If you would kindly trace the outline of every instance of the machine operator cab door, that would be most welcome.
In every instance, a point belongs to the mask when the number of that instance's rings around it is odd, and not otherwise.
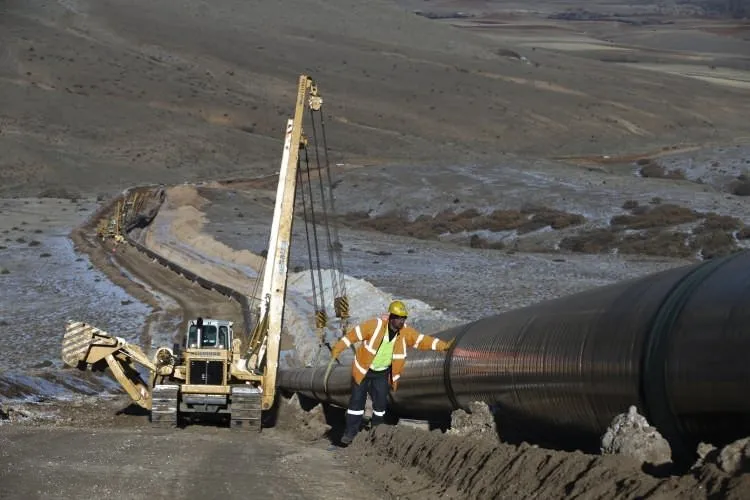
[[[232,343],[232,329],[233,323],[229,321],[198,318],[195,320],[190,320],[188,327],[188,334],[186,340],[186,349],[218,349],[227,350],[231,349]]]

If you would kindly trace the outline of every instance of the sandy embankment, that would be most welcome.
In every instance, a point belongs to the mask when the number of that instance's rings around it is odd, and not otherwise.
[[[257,278],[265,259],[246,250],[235,250],[217,241],[201,231],[207,220],[201,209],[209,202],[198,194],[194,186],[182,185],[167,189],[165,202],[151,225],[147,227],[139,237],[142,243],[157,253],[206,279],[222,284],[252,297]]]

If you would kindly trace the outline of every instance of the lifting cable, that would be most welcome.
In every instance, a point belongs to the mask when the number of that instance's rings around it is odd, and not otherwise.
[[[326,336],[328,321],[324,291],[321,245],[325,245],[328,261],[335,314],[339,321],[342,333],[346,331],[349,314],[349,305],[344,284],[345,281],[341,256],[341,246],[338,237],[333,199],[333,189],[323,115],[319,110],[310,109],[311,135],[312,143],[310,145],[307,137],[302,140],[298,183],[301,191],[308,255],[313,292],[313,300],[315,311],[315,322],[319,345],[314,362],[318,364],[324,346],[330,351],[332,347]],[[313,177],[317,173],[318,187],[313,186]],[[316,111],[320,113],[320,119],[315,119]],[[312,225],[312,236],[308,227]],[[303,157],[305,165],[300,165]],[[318,172],[311,172],[314,167]]]
[[[318,183],[320,191],[321,206],[323,207],[323,215],[322,219],[325,229],[329,261],[329,266],[331,274],[331,281],[334,297],[340,297],[339,284],[336,274],[330,228],[327,210],[326,197],[323,182],[323,170],[321,166],[320,158],[314,114],[311,109],[311,119],[313,123],[312,127],[315,149],[315,157],[318,174]]]
[[[327,316],[318,232],[318,224],[322,223],[325,234],[325,240],[331,276],[331,284],[335,314],[339,318],[342,333],[346,331],[349,315],[349,303],[346,291],[339,235],[334,204],[333,189],[324,118],[318,101],[317,107],[311,104],[309,108],[319,187],[320,205],[320,221],[316,212],[312,183],[310,151],[306,137],[301,137],[300,154],[297,158],[297,188],[294,199],[301,199],[311,281],[312,298],[315,315],[315,323],[319,338],[318,358],[321,348],[325,345],[331,351],[331,346],[326,339]],[[246,323],[254,320],[255,325],[251,332],[246,324],[247,340],[247,351],[257,352],[264,340],[265,331],[267,327],[267,314],[262,317],[256,312],[256,318],[246,318]],[[262,283],[262,277],[258,277],[249,303],[255,303],[267,299],[258,296]],[[316,112],[320,114],[319,122],[324,166],[321,162],[321,154],[315,115]],[[262,258],[262,267],[265,268],[267,253]],[[249,307],[253,311],[257,311],[256,307]],[[317,92],[314,88],[313,93],[317,98]],[[327,190],[323,182],[327,180]],[[304,166],[301,164],[304,156]]]
[[[342,330],[346,330],[346,321],[349,317],[349,305],[345,287],[345,283],[341,251],[342,247],[339,238],[334,202],[332,177],[327,144],[324,116],[320,112],[320,122],[322,145],[323,149],[328,196],[326,197],[323,181],[323,169],[321,165],[318,147],[317,127],[315,125],[315,116],[312,110],[310,112],[318,173],[321,199],[323,209],[331,276],[332,286],[334,293],[334,307],[337,317],[341,319]],[[333,231],[333,238],[330,236]]]
[[[324,287],[322,277],[320,253],[317,228],[318,224],[315,211],[311,177],[309,155],[307,146],[303,144],[303,149],[305,160],[305,173],[307,178],[307,182],[303,182],[302,175],[303,175],[302,168],[298,168],[299,178],[300,184],[304,184],[301,190],[303,205],[303,211],[307,241],[307,245],[310,268],[310,273],[312,281],[313,297],[316,321],[316,328],[321,329],[325,328],[327,321],[327,317],[325,309]],[[320,300],[318,301],[315,283],[315,273],[317,270]],[[305,191],[307,187],[309,199],[309,212],[307,207]],[[312,235],[313,245],[310,244],[310,237],[308,226],[312,226]],[[315,266],[313,266],[312,257],[313,250],[315,253]],[[323,343],[325,339],[321,337],[320,342]],[[308,211],[311,219],[308,222]]]

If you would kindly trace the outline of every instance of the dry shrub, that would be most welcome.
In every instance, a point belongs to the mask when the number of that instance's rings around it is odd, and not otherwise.
[[[721,231],[733,231],[743,228],[743,222],[738,218],[725,215],[720,215],[712,212],[705,214],[705,220],[693,230],[694,235],[718,230]]]
[[[704,232],[697,235],[691,244],[694,250],[698,250],[702,251],[703,257],[709,259],[730,254],[738,250],[737,242],[732,235],[719,229]]]
[[[437,215],[435,219],[437,222],[443,224],[447,230],[442,232],[455,233],[474,230],[477,226],[481,226],[481,215],[477,209],[468,209],[458,213],[454,213],[446,210]]]
[[[392,233],[405,225],[404,219],[396,213],[388,213],[381,216],[373,218],[368,218],[360,222],[362,226],[382,232]]]
[[[399,234],[403,234],[421,239],[428,239],[434,236],[433,226],[431,217],[423,215],[419,217],[410,224],[405,221],[404,220],[400,228],[395,228],[391,231],[387,232],[396,232]],[[401,228],[404,231],[400,231]]]
[[[480,229],[483,225],[478,221],[482,218],[477,210],[470,209],[459,213],[454,213],[448,210],[439,213],[434,217],[423,215],[410,222],[403,216],[394,212],[390,212],[376,217],[370,218],[366,213],[358,212],[346,215],[343,220],[354,226],[391,234],[410,236],[421,239],[432,239],[441,234],[448,233],[455,233]]]
[[[513,230],[517,229],[527,221],[528,221],[528,216],[517,210],[496,210],[483,219],[484,224],[483,228],[493,232]]]
[[[679,169],[669,170],[667,171],[666,178],[670,179],[685,180],[686,178],[685,174],[683,170],[678,168]]]
[[[740,196],[750,196],[750,180],[737,178],[739,179],[731,182],[729,186],[729,192],[735,195]]]
[[[640,229],[661,228],[689,222],[693,222],[700,219],[700,215],[691,209],[672,204],[659,205],[643,213],[628,215],[619,215],[612,218],[610,222],[612,226],[621,226],[628,229]]]
[[[686,243],[688,236],[686,233],[677,233],[653,230],[641,234],[625,236],[620,243],[619,247],[619,251],[625,254],[636,254],[656,256],[680,257],[687,257],[695,253]]]
[[[649,159],[644,160],[640,160],[636,163],[641,166],[639,172],[643,177],[652,178],[677,179],[685,179],[684,173],[681,169],[669,170],[664,167],[661,164]]]
[[[472,208],[459,213],[454,216],[458,219],[472,219],[481,216],[480,212],[476,209]]]
[[[45,189],[39,192],[37,196],[40,198],[52,198],[67,199],[73,202],[75,202],[81,197],[80,193],[74,190],[69,190],[65,188],[59,187],[54,187]]]
[[[468,209],[461,212],[443,211],[434,216],[423,215],[410,222],[403,216],[395,212],[391,212],[372,218],[365,212],[350,213],[340,219],[353,226],[391,234],[402,235],[423,239],[433,239],[442,234],[455,234],[465,232],[469,233],[482,230],[494,232],[517,230],[521,234],[537,230],[548,226],[554,229],[561,229],[585,223],[585,216],[545,207],[534,207],[521,210],[496,210],[487,215],[482,215],[477,209]],[[470,238],[469,245],[476,248],[490,248],[497,249],[504,248],[503,243],[492,243],[475,235]]]
[[[476,221],[479,217],[478,211],[471,209],[458,213],[454,213],[448,210],[439,213],[433,218],[424,215],[419,217],[411,224],[404,222],[407,233],[411,236],[427,238],[441,234],[448,233],[458,233],[464,231],[471,231],[478,225]]]
[[[738,231],[736,237],[740,240],[750,239],[750,228],[746,227],[744,227]]]
[[[615,232],[610,229],[597,229],[589,231],[583,232],[577,235],[563,238],[559,245],[561,249],[579,253],[606,253],[616,247],[618,238]]]
[[[549,226],[553,229],[557,230],[576,225],[579,225],[585,222],[585,217],[579,214],[575,214],[548,208],[540,208],[535,210],[529,219],[517,229],[520,234],[531,232]]]
[[[666,173],[665,168],[659,164],[655,163],[646,163],[639,171],[640,175],[644,177],[653,178],[664,178]]]
[[[490,249],[501,250],[505,248],[505,244],[500,241],[495,242],[491,242],[484,238],[475,234],[470,237],[469,242],[469,246],[472,248]]]
[[[503,48],[498,48],[500,49],[496,49],[496,54],[503,57],[507,57],[515,59],[521,59],[521,58],[520,54],[512,50]]]

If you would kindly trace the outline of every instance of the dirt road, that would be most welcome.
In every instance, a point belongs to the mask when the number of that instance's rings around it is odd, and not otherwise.
[[[146,415],[115,415],[128,404],[119,400],[105,404],[65,410],[61,417],[74,419],[66,426],[0,426],[0,498],[18,499],[47,498],[67,499],[82,498],[263,498],[320,499],[351,498],[374,499],[383,498],[376,485],[354,480],[337,451],[327,451],[327,442],[305,443],[291,434],[270,429],[260,433],[239,433],[230,429],[200,425],[177,430],[153,430]]]
[[[147,348],[153,345],[172,345],[184,330],[187,320],[198,316],[224,318],[234,321],[238,332],[245,332],[244,320],[240,305],[217,292],[203,288],[198,284],[189,281],[151,259],[131,245],[118,245],[110,240],[103,242],[95,235],[95,229],[98,219],[93,218],[86,224],[74,230],[71,236],[78,250],[87,254],[90,260],[116,284],[128,290],[131,295],[152,307],[152,311],[147,320],[147,326],[143,329],[140,341]]]

